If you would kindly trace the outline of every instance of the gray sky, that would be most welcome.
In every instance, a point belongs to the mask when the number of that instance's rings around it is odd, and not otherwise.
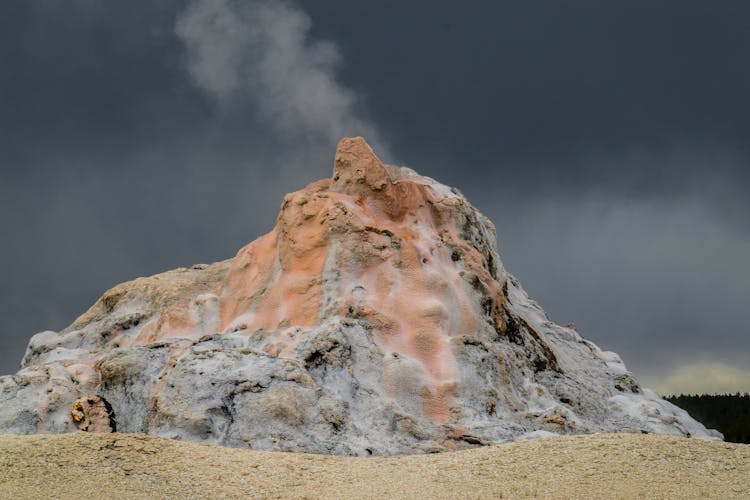
[[[750,327],[745,312],[750,293],[750,65],[750,4],[743,1],[601,1],[453,2],[238,1],[218,0],[106,3],[91,1],[11,0],[0,5],[0,211],[0,374],[16,371],[29,337],[39,330],[64,328],[106,289],[122,281],[184,265],[223,259],[272,227],[283,194],[331,173],[334,145],[341,136],[363,134],[386,161],[406,165],[459,189],[496,223],[503,262],[558,323],[574,322],[582,335],[619,354],[637,375],[662,390],[750,390]]]

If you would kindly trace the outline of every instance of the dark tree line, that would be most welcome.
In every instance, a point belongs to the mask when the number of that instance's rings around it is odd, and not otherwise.
[[[722,395],[688,395],[670,396],[663,398],[671,403],[685,410],[694,418],[709,428],[718,429],[724,436],[726,441],[738,443],[750,443],[750,393],[743,394],[737,393]]]

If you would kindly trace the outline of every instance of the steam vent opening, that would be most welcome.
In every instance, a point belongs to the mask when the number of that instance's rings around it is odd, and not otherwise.
[[[117,432],[115,418],[111,405],[103,398],[96,396],[88,396],[76,399],[71,409],[71,417],[73,421],[80,430],[88,432]]]

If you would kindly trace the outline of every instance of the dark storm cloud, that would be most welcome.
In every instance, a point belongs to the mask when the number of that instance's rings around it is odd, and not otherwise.
[[[616,202],[600,199],[589,199],[575,204],[539,200],[533,206],[519,207],[511,212],[491,206],[490,211],[500,215],[495,220],[505,232],[501,247],[507,266],[521,276],[528,291],[545,306],[552,318],[560,322],[574,322],[580,332],[605,348],[619,352],[633,369],[654,374],[659,373],[680,362],[716,359],[747,367],[747,324],[743,304],[750,295],[750,267],[742,264],[750,253],[750,236],[737,234],[732,226],[724,224],[703,206],[689,202]],[[527,268],[517,271],[515,262],[521,262]]]
[[[384,2],[355,5],[350,2],[309,2],[308,7],[320,36],[338,36],[347,62],[343,76],[356,87],[364,87],[377,123],[387,125],[396,149],[410,162],[423,161],[422,150],[435,150],[431,164],[458,179],[453,159],[487,168],[492,151],[501,161],[523,163],[524,171],[502,171],[506,182],[524,182],[533,176],[549,178],[553,183],[578,186],[606,182],[611,171],[591,161],[590,155],[627,155],[632,151],[693,146],[703,149],[728,149],[747,158],[747,138],[750,131],[750,103],[745,97],[750,69],[743,61],[750,45],[747,22],[750,6],[743,2],[726,2],[718,6],[703,2],[605,2],[591,1],[469,2],[457,7],[454,2]],[[664,189],[682,169],[655,170],[652,165],[630,164],[633,179],[647,177]],[[725,165],[727,174],[748,176],[739,165]],[[415,117],[430,127],[412,127]]]
[[[0,227],[4,236],[0,252],[0,372],[14,371],[29,336],[40,329],[62,329],[107,288],[124,280],[195,262],[221,260],[272,226],[283,193],[329,174],[334,144],[340,135],[366,134],[384,157],[459,188],[496,223],[503,261],[558,322],[575,322],[583,335],[620,354],[638,374],[657,376],[694,361],[750,365],[750,337],[742,306],[750,294],[749,254],[750,120],[750,67],[743,61],[750,48],[750,6],[743,2],[468,2],[312,2],[198,0],[191,2],[131,2],[120,6],[82,0],[74,2],[10,2],[1,6],[0,25],[5,41],[0,47]]]
[[[4,269],[0,309],[3,313],[0,359],[3,373],[15,369],[30,334],[44,328],[61,329],[110,286],[127,279],[201,261],[214,261],[232,256],[239,247],[272,227],[283,194],[330,173],[333,147],[344,130],[376,137],[376,128],[356,115],[356,94],[335,80],[336,46],[308,39],[309,17],[286,3],[198,1],[155,6],[144,3],[119,10],[84,1],[71,4],[27,3],[2,17],[4,33],[17,42],[4,47],[9,70],[3,74],[2,129],[10,132],[3,136],[3,175],[0,223],[7,238],[0,257],[15,264]],[[219,52],[234,54],[231,64],[217,68],[211,54],[217,45]],[[229,86],[200,78],[205,74],[236,80]],[[292,113],[307,117],[298,124],[291,122]],[[256,15],[262,18],[263,26],[253,30]]]

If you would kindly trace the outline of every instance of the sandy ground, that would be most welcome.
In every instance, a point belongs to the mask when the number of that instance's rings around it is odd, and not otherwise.
[[[648,435],[613,434],[545,438],[457,452],[415,456],[360,458],[248,451],[127,434],[79,434],[67,435],[0,436],[0,498],[144,498],[167,497],[192,498],[249,497],[366,498],[483,498],[546,497],[689,498],[750,498],[750,446]]]

